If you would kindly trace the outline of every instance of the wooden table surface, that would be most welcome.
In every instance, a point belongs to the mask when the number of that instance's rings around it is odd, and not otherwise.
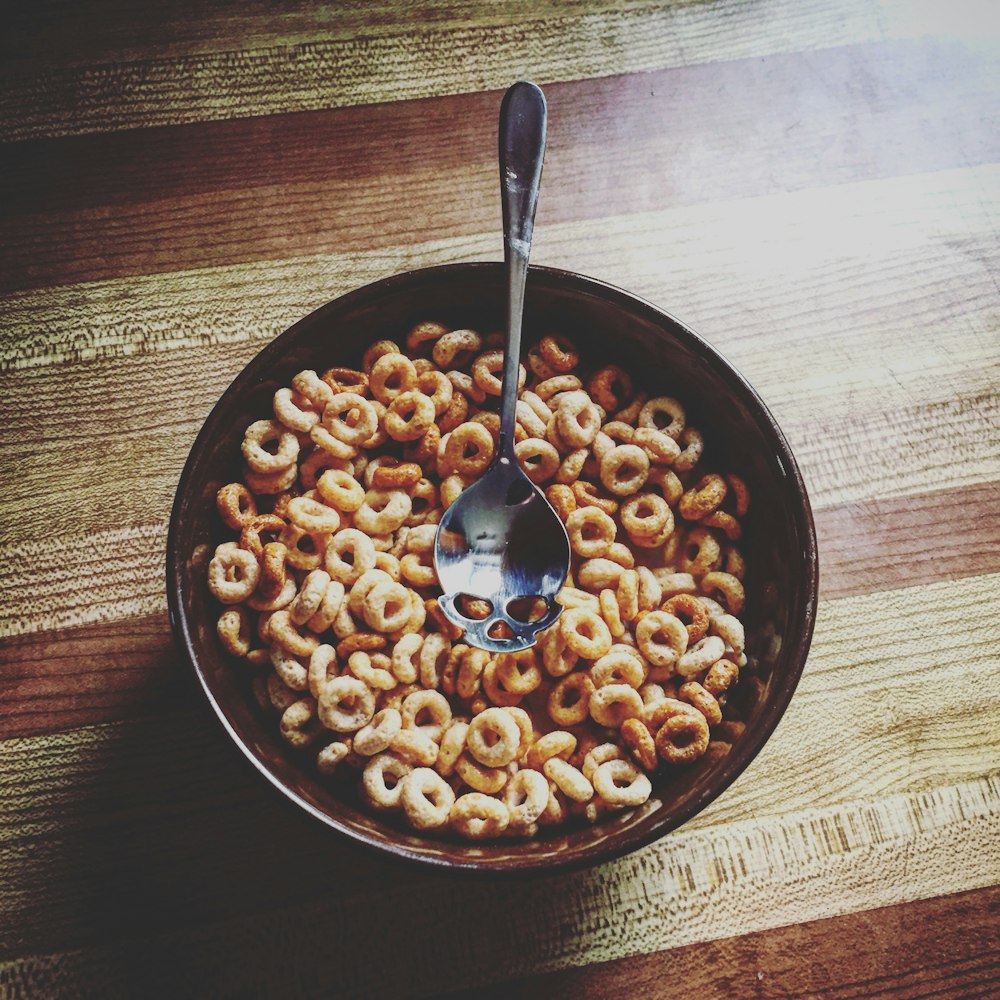
[[[0,995],[11,996],[415,997],[450,992],[502,997],[995,996],[1000,989],[1000,248],[1000,13],[988,2],[749,0],[487,3],[384,0],[343,5],[39,0],[6,16],[0,101],[3,179],[0,399]],[[264,343],[314,307],[368,281],[419,265],[501,257],[495,159],[496,116],[502,89],[523,75],[546,86],[551,134],[533,260],[604,278],[670,309],[725,353],[760,390],[792,444],[810,489],[821,547],[821,602],[813,647],[799,689],[772,740],[736,784],[693,821],[645,850],[587,872],[516,883],[465,882],[402,867],[342,842],[279,799],[228,744],[173,645],[165,609],[164,544],[173,490],[194,435],[222,390]]]

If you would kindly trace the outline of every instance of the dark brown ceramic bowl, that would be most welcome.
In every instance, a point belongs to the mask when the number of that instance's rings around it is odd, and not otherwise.
[[[745,614],[751,663],[727,709],[747,725],[728,753],[714,754],[654,786],[654,794],[644,806],[601,823],[523,841],[477,844],[421,837],[391,819],[365,811],[356,798],[357,773],[334,784],[315,773],[313,754],[296,755],[279,738],[276,719],[261,714],[248,689],[245,672],[235,669],[219,647],[214,626],[218,611],[205,586],[205,553],[226,536],[213,504],[217,489],[238,475],[241,438],[246,425],[269,414],[272,394],[302,369],[357,364],[364,348],[378,338],[401,339],[415,322],[430,317],[458,326],[492,330],[503,326],[506,281],[502,264],[451,264],[404,273],[351,292],[314,311],[263,349],[222,395],[196,439],[180,479],[170,525],[167,560],[168,598],[173,629],[220,721],[250,762],[282,793],[335,831],[392,855],[449,869],[497,872],[551,871],[595,864],[643,846],[683,823],[723,792],[759,752],[785,711],[803,669],[814,626],[818,572],[814,527],[805,487],[788,445],[770,413],[749,383],[704,340],[662,310],[606,283],[572,273],[540,267],[531,268],[526,298],[525,344],[555,329],[574,336],[590,359],[614,360],[653,393],[675,395],[687,406],[690,421],[704,431],[707,463],[718,470],[739,472],[748,482],[753,499],[742,546],[749,568]]]

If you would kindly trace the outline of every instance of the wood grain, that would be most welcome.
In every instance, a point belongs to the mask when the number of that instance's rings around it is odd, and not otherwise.
[[[499,228],[492,132],[499,93],[477,93],[421,102],[419,116],[405,103],[19,144],[7,148],[1,162],[10,183],[11,216],[3,223],[0,288],[4,290],[236,263],[287,255],[350,254]],[[905,41],[832,49],[556,85],[547,89],[551,124],[540,226],[769,193],[994,162],[1000,152],[1000,141],[992,131],[976,131],[978,105],[973,99],[995,76],[1000,62],[947,43]],[[830,88],[847,86],[861,76],[868,86],[853,105],[830,103]],[[878,143],[887,129],[908,139],[903,145]],[[735,174],[727,166],[746,147],[744,172]],[[247,165],[245,150],[259,151]]]
[[[678,948],[659,954],[638,956],[459,993],[447,992],[448,1000],[496,1000],[515,995],[523,1000],[616,1000],[638,996],[665,998],[698,996],[723,998],[744,996],[783,998],[793,996],[844,998],[861,996],[962,998],[995,995],[1000,989],[995,923],[1000,913],[1000,891],[994,887],[822,920]]]

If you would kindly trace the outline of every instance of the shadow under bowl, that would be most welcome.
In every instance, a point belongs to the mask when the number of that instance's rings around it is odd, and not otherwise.
[[[542,834],[533,840],[478,844],[421,836],[389,817],[370,813],[356,797],[357,771],[347,780],[322,778],[314,768],[314,754],[291,751],[279,736],[276,718],[263,715],[250,693],[245,672],[239,672],[219,646],[214,624],[220,610],[205,585],[206,554],[229,537],[214,508],[217,489],[239,477],[240,442],[247,424],[270,415],[273,393],[301,370],[358,365],[364,349],[377,339],[399,340],[419,320],[434,318],[452,326],[490,331],[503,328],[506,299],[505,269],[499,262],[440,266],[403,273],[350,292],[314,311],[266,346],[224,392],[195,441],[179,482],[170,523],[167,551],[168,602],[173,630],[220,722],[247,758],[280,792],[323,823],[358,842],[397,857],[453,870],[488,872],[551,872],[600,863],[646,845],[691,818],[719,795],[743,772],[770,736],[790,701],[804,666],[815,622],[818,566],[814,526],[805,486],[786,440],[758,394],[739,372],[697,334],[654,305],[604,282],[554,268],[530,268],[524,318],[525,347],[550,332],[564,332],[580,344],[585,361],[619,364],[650,394],[677,396],[705,438],[707,467],[743,476],[753,497],[740,545],[748,566],[746,607],[741,617],[747,629],[749,665],[726,709],[746,726],[735,742],[654,784],[653,796],[642,806],[593,825]]]

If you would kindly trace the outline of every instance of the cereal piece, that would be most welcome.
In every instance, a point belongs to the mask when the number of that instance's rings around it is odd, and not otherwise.
[[[598,615],[586,608],[574,608],[563,613],[559,620],[558,624],[562,638],[570,650],[583,658],[595,660],[607,653],[612,643],[612,638],[608,627]]]
[[[566,520],[566,527],[572,549],[578,555],[584,558],[594,558],[604,556],[615,539],[616,526],[612,518],[597,507],[589,506],[575,509]]]
[[[515,446],[515,455],[523,471],[533,483],[539,484],[553,477],[559,468],[560,462],[559,454],[554,446],[546,440],[535,438],[529,438],[519,442]]]
[[[253,496],[242,483],[230,483],[219,490],[216,496],[216,505],[221,518],[229,528],[239,531],[257,517],[257,505]]]
[[[610,632],[612,638],[620,638],[624,635],[626,630],[616,592],[609,587],[600,591],[599,598],[599,606],[601,615]]]
[[[654,771],[658,765],[657,753],[653,737],[645,723],[641,718],[633,718],[625,721],[622,725],[620,731],[623,743],[627,746],[633,758],[647,771]],[[602,792],[598,789],[599,794],[606,798]],[[597,781],[595,777],[595,788],[597,788]]]
[[[413,771],[412,766],[389,753],[381,753],[371,758],[364,768],[362,775],[362,789],[367,802],[375,808],[381,810],[390,810],[401,806],[402,787],[403,779]]]
[[[641,619],[636,628],[636,638],[639,649],[644,657],[652,666],[660,668],[674,667],[687,649],[687,632],[686,627],[681,620],[665,611],[652,611]]]
[[[669,525],[668,535],[673,529],[673,515],[665,499],[655,493],[645,492],[634,496],[621,505],[620,516],[622,525],[631,536],[643,536],[658,535]]]
[[[319,703],[319,717],[325,727],[337,732],[355,732],[370,722],[375,713],[375,697],[371,689],[356,677],[344,675],[332,679],[322,688]]]
[[[460,425],[450,434],[444,453],[447,473],[475,477],[480,475],[486,471],[493,459],[495,447],[493,438],[482,424],[470,421]]]
[[[313,535],[326,535],[334,533],[340,526],[340,516],[334,508],[305,496],[290,499],[288,503],[288,515],[290,522],[301,529],[305,533]]]
[[[595,689],[594,681],[586,673],[574,672],[563,677],[552,689],[549,695],[547,706],[549,716],[558,726],[573,726],[583,722],[589,717],[589,700]]]
[[[656,749],[661,759],[671,764],[684,764],[693,762],[705,753],[709,742],[709,726],[703,715],[696,712],[687,712],[673,715],[665,720],[658,730],[655,739]]]
[[[455,763],[455,771],[465,784],[477,791],[492,795],[500,791],[508,781],[509,773],[503,768],[490,768],[481,764],[466,751],[459,756]]]
[[[616,446],[605,454],[601,460],[600,467],[601,482],[608,491],[618,496],[627,496],[635,493],[642,488],[648,476],[650,464],[648,454],[637,445],[625,444]]]
[[[303,581],[302,586],[289,608],[291,620],[295,625],[304,625],[319,611],[331,581],[330,576],[323,570],[318,569],[310,572]]]
[[[436,761],[439,751],[439,745],[425,733],[417,729],[407,729],[403,728],[393,737],[390,744],[390,751],[401,759],[410,764],[426,767],[432,766]]]
[[[700,586],[703,594],[711,597],[715,592],[720,596],[723,604],[731,615],[740,616],[745,603],[745,592],[742,583],[732,574],[721,572],[709,572],[702,578]]]
[[[542,337],[537,346],[538,352],[544,362],[557,373],[568,373],[580,363],[580,356],[576,347],[570,339],[560,334],[555,334]]]
[[[400,801],[407,819],[414,828],[420,830],[436,829],[447,825],[456,797],[454,791],[438,773],[428,767],[418,767],[405,776],[400,783],[402,789]]]
[[[677,594],[663,603],[662,610],[684,621],[686,625],[689,646],[693,646],[706,635],[709,625],[709,617],[708,612],[702,603],[694,596],[690,594]]]
[[[411,513],[412,502],[408,494],[402,489],[388,490],[371,489],[367,491],[363,502],[354,515],[354,527],[370,537],[390,534],[402,526]]]
[[[401,711],[403,727],[416,729],[433,740],[440,741],[452,721],[452,709],[446,698],[439,691],[418,689],[406,697],[402,702]]]
[[[377,358],[369,374],[369,389],[376,400],[387,406],[399,395],[416,388],[417,376],[413,363],[402,354],[391,352]]]
[[[617,366],[612,364],[598,369],[591,377],[588,383],[588,391],[595,402],[608,412],[612,412],[620,408],[630,397],[632,393],[632,381],[629,375]]]
[[[638,415],[638,426],[643,427],[654,428],[662,431],[676,441],[685,428],[686,418],[685,409],[679,401],[671,397],[661,396],[650,400],[643,405]]]
[[[589,701],[590,716],[600,725],[618,729],[627,718],[640,718],[643,708],[642,700],[635,688],[625,684],[609,684],[595,690]]]
[[[260,420],[253,423],[246,429],[241,447],[244,458],[252,471],[261,474],[271,474],[284,472],[295,463],[299,452],[299,442],[294,433],[277,421],[273,420]],[[277,446],[273,452],[266,447],[273,444]]]
[[[430,398],[418,390],[408,390],[397,395],[388,406],[383,425],[387,434],[395,441],[406,442],[418,440],[424,436],[435,419],[436,413],[434,403]]]
[[[562,399],[555,415],[557,429],[562,439],[572,448],[585,448],[593,442],[601,426],[600,413],[587,394],[582,392],[573,392]]]
[[[330,577],[346,585],[355,583],[361,575],[375,566],[375,548],[370,538],[362,532],[353,528],[344,528],[330,538],[325,550],[324,566]]]
[[[504,767],[515,759],[521,741],[520,730],[512,717],[501,708],[489,708],[475,716],[470,722],[466,744],[469,754],[485,767],[494,768]]]
[[[684,542],[683,553],[678,566],[682,572],[689,573],[695,576],[701,576],[714,570],[718,565],[721,559],[721,548],[718,541],[708,529],[697,527],[688,531]]]
[[[587,559],[581,564],[577,573],[577,579],[580,586],[593,591],[599,591],[606,588],[617,587],[618,581],[625,569],[622,565],[607,558]]]
[[[719,508],[724,500],[727,493],[727,486],[722,477],[714,474],[703,476],[697,484],[682,495],[678,504],[678,511],[686,520],[700,520]]]
[[[479,792],[469,792],[457,798],[449,813],[449,825],[457,832],[468,839],[477,840],[490,839],[503,833],[510,821],[510,813],[504,802],[500,800]]]
[[[695,466],[703,454],[704,442],[700,431],[692,427],[688,427],[680,434],[679,442],[684,448],[673,464],[673,468],[679,472],[687,471]]]
[[[587,802],[594,796],[594,789],[590,782],[581,771],[559,757],[551,757],[545,763],[542,770],[545,776],[551,780],[566,797],[576,802]]]
[[[745,632],[743,624],[735,616],[725,613],[721,613],[710,617],[710,629],[712,633],[722,638],[726,645],[731,648],[738,658],[745,650]],[[702,597],[701,602],[709,600]]]
[[[525,767],[512,776],[504,790],[504,802],[509,812],[511,826],[522,829],[536,823],[544,811],[549,802],[549,783],[543,773]]]
[[[322,726],[317,717],[315,700],[308,696],[294,702],[286,708],[282,714],[279,725],[279,732],[282,738],[294,748],[300,749],[310,746],[323,736]]]
[[[244,657],[250,652],[250,623],[249,616],[244,608],[240,606],[226,608],[220,616],[217,622],[217,633],[224,648],[231,656]]]
[[[234,545],[230,547],[219,546],[208,567],[208,586],[213,596],[223,604],[237,604],[250,597],[257,585],[261,571],[260,565],[251,553]]]
[[[624,684],[637,689],[644,683],[646,670],[638,653],[629,647],[617,645],[596,661],[591,668],[590,675],[594,685],[598,688],[613,684]]]
[[[572,484],[571,489],[577,504],[580,507],[592,506],[600,508],[605,513],[611,516],[617,513],[619,505],[615,500],[597,495],[593,484],[581,480]]]
[[[480,350],[482,343],[482,339],[476,331],[469,329],[461,329],[448,332],[439,337],[433,347],[432,354],[435,363],[442,369],[446,369],[453,365],[458,355]]]
[[[722,639],[713,635],[704,637],[688,649],[680,658],[676,666],[677,673],[683,678],[690,678],[706,670],[715,662],[723,657],[725,652],[725,647]]]
[[[638,427],[635,432],[632,439],[632,443],[644,448],[651,461],[661,466],[672,464],[680,454],[681,450],[676,441],[666,433],[653,427]]]
[[[717,699],[714,695],[699,683],[692,681],[688,681],[679,687],[679,697],[689,703],[705,716],[706,720],[711,727],[722,721],[722,715],[721,708]]]
[[[322,774],[329,775],[335,773],[339,766],[348,756],[352,750],[351,742],[334,741],[321,748],[317,756],[317,768]]]

